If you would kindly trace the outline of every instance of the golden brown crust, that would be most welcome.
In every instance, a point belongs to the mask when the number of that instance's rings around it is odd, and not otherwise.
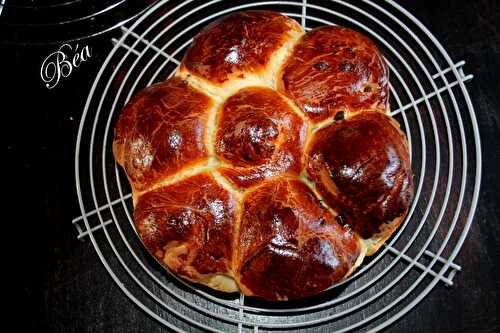
[[[307,125],[293,110],[287,102],[274,90],[266,88],[251,87],[241,90],[227,100],[222,108],[218,121],[215,147],[216,155],[231,167],[223,167],[218,170],[238,187],[250,187],[262,180],[277,176],[298,175],[302,168],[302,154]]]
[[[363,238],[369,238],[380,231],[382,224],[389,222],[404,214],[407,210],[413,197],[413,184],[408,150],[404,141],[404,136],[397,123],[388,116],[377,112],[366,112],[346,120],[335,123],[316,132],[307,152],[307,170],[321,194],[329,205],[338,210],[342,217],[344,223],[350,224]]]
[[[135,191],[145,190],[163,178],[167,177],[183,169],[198,163],[208,156],[205,143],[206,127],[206,121],[212,102],[209,97],[191,87],[185,82],[177,78],[173,78],[167,81],[153,85],[141,91],[129,102],[121,113],[116,126],[113,147],[114,156],[118,163],[123,166]]]
[[[204,173],[183,180],[175,184],[159,188],[140,196],[134,211],[134,218],[137,231],[148,251],[175,273],[192,280],[203,282],[208,281],[213,274],[223,274],[231,276],[233,231],[236,214],[236,203],[232,195],[222,188],[211,175]]]
[[[242,78],[249,74],[263,71],[267,66],[274,52],[284,45],[292,30],[301,31],[301,27],[293,20],[276,12],[266,11],[246,11],[225,16],[204,28],[194,39],[182,62],[182,67],[194,74],[215,84],[222,84],[231,79]]]
[[[296,299],[316,294],[342,279],[353,265],[360,254],[360,249],[357,237],[347,229],[339,226],[334,217],[323,207],[305,184],[297,180],[280,180],[265,182],[247,194],[243,204],[239,236],[239,259],[236,271],[238,281],[242,290],[248,295],[254,295],[268,299]]]
[[[375,253],[405,218],[413,195],[413,184],[408,147],[396,121],[384,114],[388,108],[388,72],[380,53],[372,42],[362,35],[346,28],[326,27],[313,30],[300,39],[304,32],[295,21],[277,13],[261,10],[231,14],[209,25],[194,40],[174,78],[143,90],[125,107],[116,125],[113,152],[118,163],[123,166],[132,186],[135,209],[134,218],[137,232],[148,251],[175,274],[218,290],[229,292],[237,291],[270,300],[294,299],[315,295],[351,275],[367,255]]]
[[[387,66],[376,46],[367,37],[353,30],[341,27],[325,26],[311,31],[304,35],[295,47],[293,52],[283,67],[278,84],[278,89],[291,98],[310,119],[315,123],[334,116],[339,112],[350,113],[362,110],[372,110],[377,109],[386,112],[389,94]]]

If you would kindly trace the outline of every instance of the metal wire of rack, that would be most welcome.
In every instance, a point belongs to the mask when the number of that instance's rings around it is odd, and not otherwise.
[[[237,3],[219,0],[205,2],[164,0],[154,5],[129,27],[122,26],[122,38],[111,40],[115,45],[99,71],[89,94],[79,128],[75,157],[76,188],[82,215],[72,220],[78,232],[78,239],[89,239],[112,279],[133,303],[164,326],[175,331],[224,331],[251,332],[284,330],[291,331],[347,331],[355,329],[377,331],[392,324],[417,305],[440,282],[446,286],[453,286],[454,275],[462,269],[455,261],[470,228],[477,203],[481,176],[481,150],[478,127],[472,103],[465,85],[474,76],[463,73],[464,61],[454,62],[431,32],[406,10],[395,2],[324,0],[278,1],[241,1]],[[131,96],[144,87],[173,75],[193,37],[203,26],[227,13],[248,9],[266,9],[279,11],[297,20],[307,30],[326,24],[344,25],[363,32],[377,42],[384,54],[391,71],[391,95],[392,114],[401,124],[408,138],[416,187],[415,198],[407,218],[394,236],[350,278],[317,296],[298,301],[284,302],[268,302],[235,294],[222,294],[166,274],[163,268],[145,252],[136,234],[133,224],[131,196],[126,178],[114,161],[111,150],[112,129],[118,113]]]
[[[7,0],[0,0],[0,38],[5,44],[37,45],[58,44],[77,41],[97,36],[114,29],[135,18],[148,8],[155,0],[48,0],[37,1],[29,0],[19,0],[15,2]]]

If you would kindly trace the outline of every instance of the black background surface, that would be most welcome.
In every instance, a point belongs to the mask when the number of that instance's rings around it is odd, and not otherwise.
[[[163,330],[160,326],[130,303],[114,284],[99,261],[90,242],[79,242],[70,220],[79,214],[74,185],[74,149],[79,120],[92,82],[104,59],[111,48],[110,37],[120,33],[115,32],[81,43],[90,45],[94,56],[52,90],[45,89],[39,75],[40,63],[56,47],[1,46],[0,63],[2,129],[4,144],[3,167],[4,193],[7,199],[3,201],[3,256],[2,275],[7,278],[3,285],[9,297],[6,318],[14,321],[16,331],[91,332],[154,332]],[[449,289],[439,284],[424,301],[389,330],[396,332],[498,332],[500,328],[500,211],[499,207],[500,171],[500,83],[500,2],[495,0],[465,1],[438,0],[428,1],[398,1],[425,24],[445,47],[453,60],[467,60],[466,73],[473,73],[475,78],[467,84],[478,118],[483,150],[483,179],[478,207],[472,228],[457,261],[464,269],[454,278],[455,286]]]

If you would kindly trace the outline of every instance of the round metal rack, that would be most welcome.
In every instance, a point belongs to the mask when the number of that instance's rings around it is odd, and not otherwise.
[[[75,162],[76,188],[82,215],[72,220],[79,233],[78,238],[90,240],[99,258],[116,284],[131,301],[155,320],[173,331],[220,331],[224,332],[295,331],[377,331],[394,323],[419,303],[438,285],[453,286],[454,275],[462,269],[455,261],[470,228],[477,202],[481,175],[481,148],[475,113],[465,84],[473,77],[464,73],[464,61],[454,62],[432,33],[411,14],[395,2],[323,0],[285,1],[170,1],[164,0],[151,7],[129,27],[122,27],[122,38],[112,40],[115,46],[103,64],[89,93],[80,125],[76,147]],[[131,195],[126,177],[114,161],[111,148],[114,124],[123,105],[139,90],[155,82],[164,80],[173,74],[195,34],[208,23],[228,13],[250,9],[263,9],[279,11],[297,20],[308,30],[323,25],[341,25],[353,28],[367,35],[379,45],[391,69],[391,96],[392,114],[401,124],[408,138],[415,181],[415,198],[407,218],[392,238],[349,279],[317,296],[298,301],[282,302],[268,302],[237,294],[222,294],[188,282],[169,274],[144,250],[133,228]]]
[[[14,0],[0,0],[0,37],[3,42],[8,44],[37,45],[58,44],[76,41],[99,35],[112,30],[133,19],[145,11],[150,6],[157,0]]]

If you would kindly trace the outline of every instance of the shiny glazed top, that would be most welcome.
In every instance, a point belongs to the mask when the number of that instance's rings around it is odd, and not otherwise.
[[[237,268],[240,284],[246,294],[255,294],[268,299],[295,299],[313,295],[329,287],[332,281],[336,281],[345,276],[360,254],[360,249],[357,237],[347,229],[340,226],[332,215],[327,211],[304,183],[297,180],[280,180],[276,181],[268,181],[247,194],[243,202],[239,234],[239,260]]]
[[[263,71],[268,65],[272,55],[287,41],[290,31],[294,30],[301,31],[301,27],[292,19],[274,12],[266,11],[248,11],[231,14],[220,19],[207,26],[195,37],[191,46],[185,56],[182,63],[190,72],[216,84],[221,84],[233,78],[243,78],[247,75]]]
[[[302,169],[302,152],[307,128],[307,124],[295,112],[285,99],[274,90],[265,88],[250,87],[240,90],[225,102],[219,115],[215,145],[216,154],[227,166],[221,167],[220,172],[227,177],[238,187],[248,187],[256,184],[260,181],[278,175],[298,175]]]
[[[126,105],[117,122],[113,150],[117,162],[124,167],[132,187],[135,208],[134,217],[136,229],[146,249],[175,274],[218,290],[275,300],[297,299],[317,294],[349,276],[361,263],[365,255],[372,255],[404,219],[413,196],[413,183],[408,148],[398,123],[384,113],[388,110],[388,72],[382,56],[371,41],[359,33],[341,27],[324,27],[305,33],[295,21],[278,13],[262,11],[251,11],[232,14],[212,23],[196,36],[175,76],[140,92]]]
[[[364,110],[379,109],[384,112],[388,106],[388,72],[387,67],[379,51],[372,41],[358,32],[342,27],[327,26],[312,30],[303,36],[284,65],[279,83],[279,89],[296,102],[303,112],[314,122],[318,122],[330,117],[335,116],[337,112],[349,113]]]
[[[234,234],[234,223],[236,215],[234,198],[216,182],[210,174],[202,173],[173,184],[153,190],[141,196],[136,205],[134,213],[136,228],[146,248],[158,259],[165,262],[171,270],[190,279],[202,279],[203,275],[216,273],[227,274],[231,269],[233,257],[232,245]]]
[[[316,133],[307,153],[307,168],[308,172],[329,205],[336,208],[343,217],[345,223],[349,224],[364,238],[369,238],[380,231],[381,225],[402,215],[407,209],[413,197],[413,183],[405,138],[399,129],[399,125],[390,117],[378,112],[366,112],[320,130]]]
[[[123,166],[134,189],[140,191],[145,190],[163,178],[170,176],[182,169],[196,164],[208,156],[205,141],[208,112],[212,102],[209,97],[193,88],[184,81],[178,78],[171,79],[151,86],[138,93],[124,108],[115,127],[115,136],[113,144],[113,151],[117,162]]]

